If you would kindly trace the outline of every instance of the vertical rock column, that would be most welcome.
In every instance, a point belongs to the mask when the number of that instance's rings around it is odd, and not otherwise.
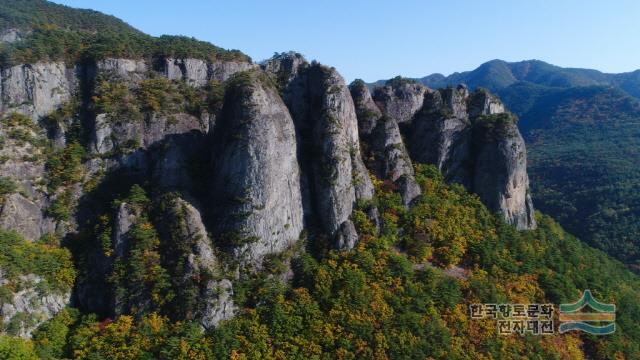
[[[351,84],[350,89],[356,108],[360,137],[367,146],[364,156],[369,169],[382,179],[389,179],[398,185],[405,205],[409,205],[421,192],[420,188],[415,180],[413,166],[406,149],[397,122],[389,116],[382,113],[374,102],[366,85],[360,80]]]
[[[358,135],[358,124],[354,104],[349,91],[342,78],[335,70],[319,65],[315,65],[307,69],[310,109],[305,126],[309,126],[311,135],[311,146],[314,157],[312,165],[313,169],[313,182],[319,214],[325,231],[336,238],[338,248],[351,249],[357,241],[358,236],[350,219],[356,200],[373,198],[373,185],[361,157]]]
[[[215,156],[215,171],[212,191],[215,199],[218,216],[217,230],[228,246],[232,246],[237,257],[256,266],[260,265],[265,254],[281,252],[296,242],[303,228],[303,214],[300,187],[300,174],[296,152],[296,140],[293,120],[275,88],[270,83],[263,72],[255,70],[238,74],[229,83],[219,131],[216,135],[219,141]]]

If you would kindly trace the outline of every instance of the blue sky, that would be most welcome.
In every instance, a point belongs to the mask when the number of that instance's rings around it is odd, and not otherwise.
[[[625,72],[640,68],[640,0],[490,0],[418,1],[336,0],[314,1],[270,0],[180,1],[154,0],[55,0],[55,2],[75,7],[89,7],[118,17],[141,30],[153,35],[170,34],[188,35],[211,42],[221,47],[240,49],[257,61],[270,57],[275,52],[294,50],[328,65],[335,66],[348,81],[359,78],[369,81],[400,75],[418,78],[435,72],[446,74],[456,71],[471,70],[483,62],[496,58],[512,61],[539,59],[561,66],[594,68],[606,72]]]

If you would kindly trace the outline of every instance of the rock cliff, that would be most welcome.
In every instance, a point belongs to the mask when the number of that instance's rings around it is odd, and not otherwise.
[[[148,311],[169,312],[178,319],[196,319],[207,329],[235,314],[234,285],[272,263],[275,256],[287,264],[307,241],[321,248],[352,249],[359,238],[352,216],[355,209],[364,210],[374,224],[379,223],[371,175],[397,185],[407,208],[422,193],[415,178],[414,163],[435,164],[449,181],[458,182],[479,195],[483,202],[521,230],[535,227],[526,171],[526,149],[514,121],[497,98],[482,89],[470,94],[465,86],[435,90],[398,78],[372,92],[361,80],[348,85],[335,69],[305,59],[298,53],[281,53],[259,65],[246,61],[167,57],[152,60],[112,58],[71,65],[57,61],[10,66],[0,71],[1,149],[0,175],[8,190],[0,195],[0,227],[18,232],[31,241],[54,232],[73,245],[82,271],[72,298],[82,308],[107,316]],[[157,284],[140,290],[136,281],[122,276],[122,268],[132,272],[140,266],[137,256],[146,250],[157,269]],[[69,295],[43,301],[45,320],[71,301]]]
[[[216,131],[215,167],[212,173],[212,194],[219,211],[217,232],[234,250],[238,258],[244,258],[258,266],[265,254],[281,252],[292,245],[298,240],[303,229],[303,213],[300,186],[300,173],[296,151],[296,140],[294,123],[284,103],[279,96],[277,90],[264,73],[253,71],[239,74],[232,79],[226,92],[223,112]]]
[[[415,184],[412,162],[436,165],[448,181],[462,184],[469,190],[478,194],[483,202],[492,210],[501,213],[507,222],[522,230],[536,228],[526,169],[526,151],[524,142],[517,128],[515,117],[507,113],[502,103],[486,90],[480,89],[470,94],[466,86],[462,85],[436,90],[432,90],[406,79],[394,78],[381,87],[376,88],[372,97],[366,85],[360,79],[351,84],[351,90],[357,109],[361,141],[366,144],[364,158],[370,170],[380,178],[392,180],[399,185],[405,204],[409,204],[419,193],[419,187]]]

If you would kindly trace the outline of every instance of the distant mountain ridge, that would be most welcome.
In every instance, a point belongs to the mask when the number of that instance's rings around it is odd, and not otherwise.
[[[431,88],[440,88],[464,83],[472,88],[481,87],[494,91],[522,82],[550,87],[569,88],[567,87],[602,85],[618,87],[636,98],[640,98],[640,70],[616,74],[612,73],[604,73],[597,70],[578,68],[565,68],[557,66],[538,60],[526,60],[518,62],[508,62],[496,59],[484,63],[472,71],[456,72],[448,76],[436,73],[421,78],[413,79]],[[374,86],[383,85],[384,80],[374,82]]]

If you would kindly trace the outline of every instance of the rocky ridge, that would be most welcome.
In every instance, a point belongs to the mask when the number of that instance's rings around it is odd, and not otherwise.
[[[450,181],[460,182],[476,193],[492,209],[503,214],[506,220],[521,229],[535,228],[526,172],[526,150],[512,118],[499,117],[505,110],[497,99],[484,91],[469,94],[466,88],[432,90],[417,84],[399,81],[375,90],[373,96],[361,81],[348,86],[335,69],[303,59],[299,54],[285,52],[259,65],[247,62],[168,58],[161,63],[130,59],[109,59],[71,67],[59,62],[20,65],[2,70],[0,108],[6,120],[12,113],[21,114],[31,123],[19,123],[48,145],[37,151],[63,151],[76,142],[84,148],[76,175],[56,189],[51,186],[51,166],[47,160],[14,155],[2,163],[2,175],[21,185],[22,190],[3,195],[0,222],[3,228],[16,231],[32,241],[52,231],[72,241],[102,241],[76,255],[86,266],[72,298],[78,306],[110,317],[140,309],[155,310],[152,300],[118,295],[123,292],[108,281],[117,264],[132,261],[128,252],[132,228],[150,223],[158,237],[161,266],[176,282],[167,285],[179,294],[187,288],[195,304],[179,316],[198,319],[207,328],[235,314],[233,283],[263,269],[266,259],[286,253],[289,261],[306,241],[348,251],[359,239],[351,215],[356,207],[364,206],[369,218],[378,223],[371,175],[394,182],[401,190],[406,207],[421,193],[414,177],[413,162],[436,164]],[[37,141],[17,141],[8,121],[3,121],[0,131],[9,138],[1,149],[8,154],[36,154]],[[130,184],[144,184],[152,203],[141,208],[120,200],[115,210],[110,203],[124,197]],[[65,195],[70,205],[70,217],[63,219],[52,216],[49,207]],[[75,111],[58,114],[59,109],[76,100]]]

